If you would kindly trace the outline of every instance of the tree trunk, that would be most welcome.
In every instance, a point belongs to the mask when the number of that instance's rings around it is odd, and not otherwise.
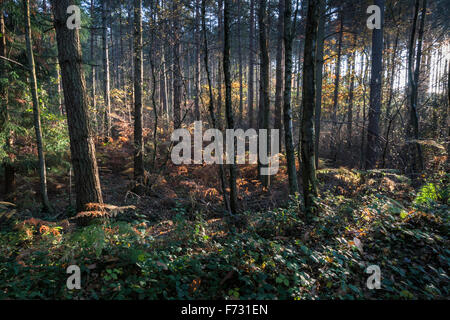
[[[315,160],[314,145],[314,130],[315,92],[316,86],[315,82],[316,62],[316,44],[317,40],[318,24],[320,17],[319,9],[321,0],[317,1],[310,1],[308,7],[304,55],[302,99],[302,121],[301,125],[302,135],[301,149],[302,169],[303,192],[306,216],[309,221],[316,210],[315,198],[317,197],[317,186]]]
[[[195,8],[196,12],[195,17],[196,15],[195,36],[195,75],[194,73],[195,81],[195,87],[194,110],[194,116],[195,120],[200,121],[200,110],[199,103],[201,91],[201,85],[200,80],[201,78],[200,53],[200,7],[199,0],[196,0]]]
[[[180,36],[180,23],[179,19],[181,7],[179,0],[174,0],[172,8],[173,20],[173,38],[174,44],[172,49],[173,51],[173,66],[174,70],[173,75],[173,120],[175,130],[181,126],[181,106],[182,84],[182,78],[180,62],[181,55]]]
[[[223,63],[225,87],[225,109],[228,129],[234,129],[234,118],[232,105],[231,86],[230,59],[230,55],[231,37],[230,38],[231,29],[230,14],[231,0],[225,0],[224,13],[224,40]],[[238,208],[237,205],[236,166],[235,162],[236,158],[234,150],[233,149],[234,159],[233,164],[229,164],[229,174],[230,196],[230,205],[231,211],[234,215],[236,213]]]
[[[338,40],[338,49],[337,56],[335,73],[334,92],[333,102],[332,117],[332,127],[330,141],[330,148],[334,163],[337,157],[338,132],[337,123],[337,114],[339,94],[340,78],[341,60],[342,52],[343,30],[343,13],[339,10],[339,18],[340,24]]]
[[[134,65],[135,69],[134,76],[134,90],[135,94],[134,105],[134,179],[138,181],[144,179],[144,165],[143,158],[144,154],[143,127],[143,99],[142,95],[143,77],[143,56],[142,47],[143,43],[142,36],[142,0],[134,0]]]
[[[104,120],[105,132],[104,131],[105,137],[109,138],[111,135],[111,112],[110,89],[110,75],[109,60],[108,37],[107,21],[108,9],[108,0],[102,0],[102,32],[103,54],[103,69],[104,98],[105,116]]]
[[[316,98],[315,117],[315,165],[318,169],[319,161],[319,150],[320,128],[321,113],[322,97],[322,87],[324,56],[324,45],[325,23],[326,18],[325,15],[326,5],[325,1],[321,1],[319,10],[320,18],[318,28],[317,50],[316,65]]]
[[[254,45],[255,29],[254,4],[254,0],[250,0],[250,19],[249,42],[249,57],[248,80],[248,98],[247,96],[248,102],[248,108],[249,122],[248,124],[249,128],[254,128],[254,76],[255,54],[256,54]]]
[[[23,0],[23,2],[25,13],[25,26],[26,32],[25,32],[27,52],[29,72],[30,85],[33,107],[34,125],[38,152],[40,181],[40,190],[44,212],[52,209],[51,208],[48,198],[45,159],[40,116],[40,110],[36,75],[34,57],[32,45],[31,32],[30,13],[29,0]]]
[[[204,48],[204,62],[208,85],[209,99],[209,112],[213,128],[217,128],[218,124],[214,107],[214,102],[212,88],[211,78],[209,68],[208,47],[207,43],[206,18],[206,0],[202,0],[201,5],[201,11],[202,25]],[[227,212],[231,212],[230,204],[227,196],[226,189],[225,173],[223,164],[219,164],[219,176],[221,187],[222,194]]]
[[[293,34],[294,34],[292,26],[292,4],[291,0],[279,0],[284,2],[284,15],[283,38],[285,49],[284,55],[285,69],[283,109],[284,131],[287,165],[289,184],[289,190],[292,195],[299,192],[295,162],[295,153],[293,139],[293,132],[292,113],[291,100],[292,78],[292,48]]]
[[[86,210],[86,204],[91,203],[103,203],[102,195],[95,152],[95,147],[92,136],[92,133],[88,119],[88,102],[84,74],[82,68],[81,46],[79,37],[79,33],[77,29],[70,30],[66,27],[66,23],[68,16],[66,12],[68,6],[74,4],[75,0],[52,0],[52,7],[54,18],[54,26],[56,30],[59,63],[61,67],[62,79],[70,139],[71,159],[74,171],[76,192],[77,196],[77,212]]]
[[[375,167],[379,153],[379,124],[382,96],[382,64],[384,13],[384,0],[375,0],[375,4],[381,9],[381,25],[380,29],[373,29],[372,34],[371,75],[369,104],[370,102],[369,112],[368,116],[369,120],[367,132],[367,143],[365,167],[367,169],[372,169]]]
[[[267,0],[260,0],[258,16],[259,26],[259,32],[260,54],[261,61],[260,68],[260,93],[259,112],[261,121],[259,124],[259,129],[269,129],[269,114],[270,110],[269,89],[269,63],[268,46],[267,23]],[[260,179],[264,187],[269,187],[270,180],[268,175],[260,175]],[[263,165],[258,160],[260,170],[267,165]],[[269,150],[270,139],[267,140],[267,150]]]
[[[277,41],[276,71],[276,83],[275,104],[274,129],[280,130],[280,138],[279,142],[280,150],[281,152],[282,140],[282,122],[283,96],[285,64],[285,49],[283,33],[284,33],[284,9],[285,5],[284,0],[279,0],[278,10],[279,12],[278,30]]]
[[[98,125],[96,102],[96,71],[94,57],[94,29],[91,29],[90,40],[90,61],[92,65],[91,70],[91,77],[92,93],[91,98],[92,106],[91,106],[94,113],[94,116],[92,117],[97,125]],[[90,9],[90,16],[93,22],[94,20],[94,0],[91,0]],[[58,78],[58,92],[59,90],[61,81],[60,80],[60,75]],[[98,126],[97,127],[97,134],[98,132]],[[62,108],[62,106],[59,107]]]
[[[239,110],[238,125],[240,126],[242,125],[243,113],[243,62],[242,55],[241,22],[241,4],[242,0],[238,0],[238,55],[238,66],[239,88]]]
[[[413,63],[415,48],[415,36],[419,7],[419,0],[416,0],[414,18],[409,47],[408,64],[408,89],[409,111],[410,115],[409,124],[407,131],[407,136],[410,155],[410,167],[411,173],[415,174],[423,170],[423,162],[421,146],[417,141],[419,138],[419,127],[417,110],[418,104],[418,91],[421,59],[422,53],[422,45],[424,29],[424,24],[426,12],[426,0],[423,0],[423,4],[418,36],[418,43],[416,59],[416,65],[413,73]],[[414,142],[410,140],[415,140]]]
[[[352,52],[350,58],[350,74],[349,95],[348,100],[347,121],[347,146],[350,150],[352,146],[352,138],[353,110],[354,90],[355,68],[355,52]]]

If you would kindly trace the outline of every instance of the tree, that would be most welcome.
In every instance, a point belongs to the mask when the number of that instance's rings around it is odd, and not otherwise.
[[[409,105],[409,124],[407,130],[407,143],[409,146],[410,161],[409,166],[412,172],[423,170],[423,161],[421,147],[417,140],[419,139],[419,128],[417,111],[419,78],[422,49],[422,45],[427,2],[423,0],[420,25],[419,28],[415,70],[413,68],[414,63],[415,41],[416,27],[419,9],[419,0],[415,0],[415,5],[413,23],[408,53],[408,93],[407,93]]]
[[[40,183],[40,191],[44,210],[47,211],[51,210],[50,204],[48,199],[47,188],[46,168],[45,161],[44,148],[42,136],[39,101],[37,83],[36,73],[33,50],[32,45],[31,32],[30,13],[29,0],[23,0],[23,4],[25,13],[25,32],[27,52],[29,73],[29,77],[32,100],[33,108],[34,125],[36,137],[36,142],[38,151]]]
[[[248,127],[253,128],[254,126],[254,116],[253,112],[254,106],[254,78],[255,54],[256,54],[254,45],[255,29],[254,4],[254,0],[250,0],[250,19],[249,42],[249,57],[248,80],[248,98],[247,96],[249,120]]]
[[[58,51],[58,59],[60,65],[69,132],[71,156],[71,159],[74,171],[76,195],[76,207],[78,212],[86,210],[86,204],[91,203],[103,203],[102,195],[95,152],[95,146],[93,140],[92,133],[88,119],[88,102],[84,74],[82,68],[82,59],[79,33],[77,29],[70,29],[66,27],[66,23],[68,16],[66,12],[68,6],[74,4],[75,0],[51,0]]]
[[[97,111],[96,106],[97,105],[96,98],[96,67],[94,61],[94,30],[92,27],[90,35],[90,58],[92,66],[91,67],[91,80],[92,90],[91,99],[92,107],[95,113],[97,115]],[[90,17],[93,21],[94,19],[94,0],[91,0],[90,7]],[[94,118],[97,124],[97,130],[98,128],[98,122],[97,117],[95,114]],[[58,88],[60,91],[60,79],[58,79]]]
[[[282,130],[283,91],[284,85],[285,61],[285,50],[284,39],[283,35],[284,31],[284,14],[285,0],[279,0],[278,10],[279,14],[278,23],[277,45],[276,66],[276,83],[275,106],[274,129]],[[279,144],[281,149],[282,136],[280,133],[280,140]]]
[[[200,49],[201,45],[200,30],[201,19],[200,18],[200,7],[199,0],[196,0],[195,5],[195,15],[196,19],[195,30],[195,72],[194,76],[195,82],[195,86],[194,109],[194,116],[195,120],[200,121],[200,110],[199,103],[201,91],[201,78]]]
[[[285,50],[285,56],[284,60],[285,64],[283,110],[284,132],[288,175],[289,183],[289,192],[293,195],[299,191],[295,161],[295,153],[293,139],[293,128],[292,115],[291,98],[292,76],[292,50],[293,32],[294,28],[292,28],[292,4],[291,0],[280,0],[285,2],[284,7],[284,26],[283,39]],[[297,9],[294,16],[296,17]]]
[[[144,163],[143,159],[144,155],[143,124],[143,99],[142,95],[143,77],[143,53],[142,48],[143,44],[142,35],[142,0],[134,0],[134,66],[135,70],[134,75],[134,90],[135,94],[134,105],[134,180],[142,180],[144,177]]]
[[[367,131],[367,144],[365,165],[366,169],[371,169],[375,167],[379,152],[379,122],[381,106],[382,92],[382,63],[383,41],[384,11],[384,0],[375,0],[375,4],[381,9],[380,25],[380,29],[373,29],[372,34],[371,72],[369,106],[369,112],[368,116],[369,120]]]
[[[338,39],[338,47],[336,63],[335,76],[334,89],[333,104],[332,123],[332,127],[330,141],[330,150],[332,150],[332,156],[335,163],[337,154],[337,148],[338,138],[337,138],[339,134],[337,126],[337,114],[339,95],[340,79],[341,61],[342,53],[343,31],[343,16],[342,9],[339,9],[339,21],[340,23]]]
[[[209,60],[207,40],[206,19],[206,0],[201,0],[201,13],[202,29],[203,37],[204,59],[205,69],[207,78],[208,86],[209,102],[208,107],[213,129],[214,128],[217,128],[218,124],[215,113],[214,104],[214,95],[213,97],[211,78],[209,68]],[[223,164],[219,164],[219,177],[224,201],[227,212],[231,212],[230,203],[227,196],[226,189],[225,172]]]
[[[315,130],[315,162],[316,168],[318,168],[319,152],[320,126],[321,115],[322,101],[322,87],[323,73],[324,55],[325,21],[326,19],[325,14],[326,4],[326,0],[320,1],[320,6],[319,10],[320,18],[318,28],[317,50],[316,57],[316,89]]]
[[[320,17],[320,2],[325,0],[310,1],[307,11],[306,31],[304,53],[302,99],[302,114],[301,129],[302,133],[301,150],[301,163],[303,183],[303,192],[305,208],[307,218],[310,218],[316,210],[315,198],[317,197],[317,185],[315,161],[314,134],[314,124],[315,100],[316,96],[315,92],[316,88],[315,78],[316,66],[316,48],[317,42],[318,24]]]
[[[106,137],[110,137],[111,133],[111,111],[110,88],[110,64],[109,60],[108,37],[107,21],[108,11],[108,0],[102,0],[102,32],[103,54],[103,86],[105,112],[104,121],[105,128],[104,132]]]
[[[8,107],[8,64],[6,60],[0,58],[0,74],[2,79],[0,79],[0,135],[4,130],[5,138],[5,150],[8,155],[7,159],[3,161],[3,165],[5,177],[4,182],[4,192],[7,198],[7,199],[16,192],[16,185],[14,161],[14,157],[11,151],[11,147],[13,144],[13,136],[11,131],[8,127],[9,118]],[[0,7],[0,56],[7,58],[6,30],[5,25],[4,11]],[[11,200],[14,200],[14,195]]]
[[[181,52],[180,39],[180,24],[179,17],[181,13],[181,9],[180,0],[173,0],[172,8],[173,30],[173,41],[174,43],[172,48],[173,58],[173,69],[174,67],[173,76],[173,113],[174,129],[181,127],[181,106],[182,84],[182,76],[180,64],[180,56]]]
[[[224,36],[223,59],[223,63],[225,87],[225,109],[228,129],[234,129],[234,118],[232,105],[231,88],[230,56],[230,51],[231,39],[230,35],[231,31],[230,10],[231,4],[231,0],[225,0],[224,11]],[[233,163],[229,165],[229,174],[230,196],[230,208],[232,213],[235,214],[238,208],[237,205],[236,166],[234,160]],[[235,154],[234,149],[233,152]]]
[[[261,129],[269,129],[269,114],[270,110],[269,89],[269,56],[268,52],[267,19],[267,0],[260,0],[258,14],[259,32],[260,54],[260,91],[259,112],[259,116],[260,122],[258,126]],[[265,187],[268,187],[270,182],[268,175],[261,175],[260,179]],[[258,160],[258,168],[264,167]]]

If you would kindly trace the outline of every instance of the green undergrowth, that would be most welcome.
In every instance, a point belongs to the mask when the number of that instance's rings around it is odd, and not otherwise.
[[[300,202],[293,198],[288,207],[259,213],[251,212],[244,213],[247,223],[242,232],[230,231],[223,219],[207,220],[201,211],[192,219],[181,206],[177,206],[172,220],[155,223],[142,218],[131,222],[112,220],[77,228],[63,228],[56,224],[45,228],[36,223],[24,224],[16,223],[0,231],[0,298],[43,299],[446,299],[450,290],[448,273],[450,256],[449,247],[448,188],[446,184],[429,182],[416,192],[413,201],[407,203],[383,192],[362,192],[355,196],[334,195],[330,192],[322,192],[319,206],[320,210],[312,223],[305,223],[299,210]],[[66,268],[73,263],[81,267],[81,290],[68,290]],[[366,283],[369,276],[365,271],[369,265],[379,265],[381,272],[381,289],[368,289]],[[346,178],[361,180],[360,173]]]

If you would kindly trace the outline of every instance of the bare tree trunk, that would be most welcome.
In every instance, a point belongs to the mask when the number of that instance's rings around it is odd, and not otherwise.
[[[104,96],[105,118],[105,137],[109,138],[111,135],[111,112],[110,89],[110,76],[108,40],[107,18],[108,12],[108,7],[107,0],[102,0],[102,28],[103,58],[103,77],[104,85],[103,89]]]
[[[384,0],[375,0],[375,4],[381,9],[381,25],[380,29],[374,29],[372,32],[372,50],[371,61],[372,65],[371,70],[370,95],[370,104],[368,117],[369,119],[367,137],[367,145],[365,167],[367,169],[372,169],[375,167],[379,154],[379,124],[382,96],[382,61],[384,14]]]
[[[350,150],[352,146],[352,138],[353,110],[354,90],[355,68],[355,52],[353,52],[352,54],[351,52],[350,63],[350,76],[349,93],[348,102],[347,123],[347,145]]]
[[[134,0],[134,65],[135,69],[134,76],[134,90],[135,94],[134,105],[134,180],[144,183],[143,179],[144,177],[144,164],[143,159],[144,155],[143,126],[143,99],[142,95],[143,77],[143,56],[142,47],[143,43],[142,36],[142,0]]]
[[[238,55],[238,66],[239,88],[239,110],[238,125],[240,126],[242,125],[243,113],[243,60],[242,55],[241,22],[241,4],[242,0],[238,0]]]
[[[337,56],[335,73],[334,92],[333,102],[332,117],[332,127],[330,139],[330,149],[333,160],[335,163],[337,156],[338,133],[337,124],[337,114],[339,94],[340,78],[341,60],[342,52],[343,30],[343,13],[339,10],[339,18],[340,24],[338,42],[338,49]]]
[[[40,110],[36,75],[34,57],[32,45],[31,32],[30,13],[29,0],[23,0],[23,4],[25,13],[25,26],[26,32],[25,32],[27,52],[29,72],[30,86],[32,98],[33,106],[34,125],[35,131],[39,162],[40,184],[40,190],[42,201],[44,211],[51,211],[51,207],[48,199],[46,171],[44,149],[42,134],[40,115]]]
[[[269,114],[270,110],[269,89],[269,62],[268,47],[267,24],[267,0],[260,0],[258,17],[259,25],[259,31],[260,53],[261,60],[260,71],[260,93],[261,95],[259,105],[259,111],[261,122],[259,125],[259,129],[269,129]],[[260,175],[260,179],[262,182],[263,186],[268,187],[270,183],[269,175]],[[267,166],[261,164],[258,160],[258,167],[261,168]],[[268,147],[270,142],[268,138]]]
[[[78,29],[71,30],[66,27],[66,21],[68,17],[66,11],[68,6],[74,4],[75,0],[52,0],[52,7],[54,18],[54,26],[56,30],[59,63],[61,67],[62,79],[68,124],[69,132],[72,164],[74,169],[75,182],[77,198],[77,211],[82,211],[86,210],[86,204],[91,203],[103,203],[102,195],[95,153],[95,147],[88,118],[88,102],[84,74],[82,70],[82,65],[81,48]]]
[[[180,55],[181,51],[180,40],[180,23],[179,19],[181,7],[179,0],[174,0],[172,8],[173,28],[173,38],[174,43],[173,48],[173,65],[174,69],[173,76],[173,116],[174,128],[179,128],[181,125],[181,106],[182,84],[182,76],[180,63]]]
[[[422,50],[422,45],[427,2],[423,0],[423,4],[418,36],[418,42],[415,69],[413,73],[413,63],[415,47],[415,36],[419,7],[419,0],[416,0],[413,24],[409,48],[408,63],[408,93],[410,117],[407,133],[407,140],[416,140],[414,141],[407,141],[411,155],[410,160],[411,158],[410,168],[413,174],[414,174],[423,170],[423,160],[421,146],[417,141],[419,138],[419,127],[417,110],[418,104],[418,92],[420,69]]]
[[[223,102],[222,89],[223,61],[223,56],[222,58],[223,50],[223,32],[224,34],[223,25],[223,18],[222,14],[223,2],[225,0],[218,0],[218,11],[217,15],[218,23],[218,36],[217,45],[218,49],[217,60],[217,83],[218,97],[217,106],[218,120],[222,128]]]
[[[322,97],[322,85],[323,75],[324,53],[324,44],[325,24],[326,16],[325,18],[326,5],[325,1],[321,1],[319,9],[320,18],[318,27],[318,31],[316,61],[316,98],[315,117],[315,165],[318,169],[319,161],[319,150],[320,128],[321,115]]]
[[[215,112],[214,106],[214,102],[212,88],[211,78],[209,68],[208,47],[207,43],[206,18],[206,0],[202,0],[201,5],[201,11],[202,25],[204,48],[204,59],[205,69],[207,77],[209,96],[209,106],[208,106],[212,124],[213,128],[217,128],[218,124]],[[223,164],[219,164],[219,176],[221,187],[222,194],[227,212],[231,212],[230,203],[227,196],[226,189],[225,173]]]
[[[234,118],[232,105],[231,88],[230,58],[230,50],[231,40],[230,36],[231,30],[230,14],[231,0],[225,0],[224,13],[224,44],[223,63],[225,87],[225,109],[228,129],[234,129]],[[234,150],[232,150],[234,159],[233,164],[229,164],[229,174],[230,196],[230,207],[233,214],[237,213],[238,208],[237,201],[237,196],[236,175],[237,175],[235,162],[236,158]]]
[[[284,30],[284,6],[285,8],[284,0],[279,0],[278,10],[279,12],[278,30],[277,41],[276,71],[276,85],[275,102],[275,106],[274,129],[280,130],[279,140],[280,150],[282,145],[282,133],[281,135],[282,127],[283,93],[284,84],[285,60],[285,48],[283,36]]]
[[[254,125],[254,114],[253,116],[254,110],[254,76],[255,54],[256,54],[254,45],[255,29],[254,4],[254,0],[250,0],[250,19],[249,42],[249,59],[248,82],[248,109],[249,121],[248,126],[253,129]]]
[[[196,0],[195,9],[196,22],[195,29],[196,30],[194,38],[195,38],[195,72],[194,76],[195,80],[195,87],[194,110],[194,116],[195,120],[200,121],[200,110],[199,103],[201,91],[201,85],[200,81],[201,77],[200,70],[201,72],[200,59],[200,5],[199,0]]]
[[[294,34],[292,24],[292,5],[291,0],[279,0],[284,2],[284,13],[283,40],[285,48],[284,56],[285,69],[283,109],[284,131],[287,165],[289,184],[289,190],[292,195],[299,192],[295,162],[295,153],[293,139],[292,106],[291,108],[292,68],[292,43]]]
[[[301,149],[302,167],[303,192],[306,216],[309,221],[316,210],[317,185],[315,161],[314,142],[314,129],[315,93],[316,85],[315,81],[316,63],[316,52],[318,25],[320,17],[320,1],[324,0],[310,1],[308,7],[304,55],[302,99],[302,121],[301,125],[302,135]]]
[[[96,71],[94,57],[94,29],[91,29],[90,40],[90,61],[92,65],[91,69],[92,91],[91,99],[92,105],[92,110],[94,111],[94,115],[93,118],[97,126],[97,134],[98,132],[98,124],[96,102]],[[91,0],[90,9],[90,16],[93,21],[94,19],[94,0]],[[58,83],[58,92],[59,90],[61,81],[59,76]],[[59,96],[61,97],[60,93],[59,91]],[[62,108],[62,106],[59,107]]]

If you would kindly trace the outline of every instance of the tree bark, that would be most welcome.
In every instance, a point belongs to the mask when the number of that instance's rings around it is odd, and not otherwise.
[[[369,96],[370,103],[368,116],[369,120],[367,131],[367,143],[365,167],[367,169],[372,169],[375,167],[379,154],[379,121],[381,109],[382,93],[382,63],[384,16],[384,0],[375,0],[375,4],[381,9],[381,28],[372,31],[371,77],[370,88],[370,98]]]
[[[104,120],[105,132],[104,131],[105,137],[109,138],[111,135],[111,112],[110,89],[110,63],[109,59],[108,38],[107,20],[108,12],[108,0],[102,0],[102,32],[103,54],[103,82],[104,86],[103,88],[104,98],[105,116]]]
[[[254,128],[254,76],[255,54],[256,54],[254,45],[255,29],[254,4],[254,0],[250,0],[250,19],[249,42],[249,57],[248,80],[248,95],[247,99],[248,105],[248,110],[249,120],[248,124],[249,128]]]
[[[46,168],[45,161],[44,146],[42,136],[39,101],[35,65],[33,50],[32,45],[31,32],[30,13],[29,0],[23,0],[23,4],[25,13],[25,31],[27,53],[29,72],[30,72],[29,77],[32,100],[33,108],[34,124],[38,154],[39,163],[40,185],[41,198],[44,211],[51,211],[51,207],[48,199],[47,188]]]
[[[68,16],[66,12],[68,6],[76,4],[74,0],[52,0],[52,7],[54,18],[54,26],[56,30],[56,35],[58,51],[58,58],[61,68],[62,80],[66,109],[70,141],[71,159],[74,171],[76,192],[77,196],[76,205],[78,212],[86,210],[86,204],[91,203],[103,203],[102,195],[95,152],[95,146],[93,140],[92,133],[88,119],[88,102],[84,74],[82,70],[82,60],[79,33],[77,29],[70,30],[66,27],[66,23]]]
[[[182,76],[180,62],[181,55],[180,36],[180,26],[179,15],[181,14],[180,10],[181,10],[180,0],[174,0],[172,5],[173,31],[173,38],[174,44],[172,49],[173,51],[173,66],[174,70],[173,75],[173,120],[175,129],[181,127],[181,106],[182,84]]]
[[[230,51],[231,39],[230,35],[231,31],[230,14],[231,0],[225,0],[224,13],[224,40],[223,63],[225,87],[225,109],[228,129],[234,129],[234,118],[232,105],[231,86],[230,59]],[[230,196],[230,209],[233,214],[237,213],[238,208],[237,203],[237,193],[236,178],[237,172],[235,162],[236,159],[234,150],[233,149],[234,159],[233,164],[229,164],[229,174]]]
[[[201,77],[200,54],[200,20],[201,22],[200,13],[200,7],[199,0],[196,0],[195,9],[196,22],[195,29],[196,30],[194,38],[195,38],[195,75],[194,73],[195,81],[195,86],[194,109],[194,116],[195,120],[200,121],[200,109],[199,104],[201,92],[201,80],[200,82]]]
[[[306,216],[308,221],[316,211],[316,206],[315,199],[317,196],[317,187],[314,146],[314,131],[315,93],[316,85],[315,81],[316,61],[316,51],[318,24],[320,17],[319,9],[321,0],[317,1],[309,1],[306,26],[306,32],[304,54],[302,98],[302,121],[301,125],[302,135],[301,151],[302,167],[303,192]]]
[[[218,124],[215,112],[214,105],[214,100],[213,96],[211,78],[209,68],[209,60],[207,40],[206,21],[206,0],[202,0],[201,5],[201,9],[202,29],[203,33],[204,53],[204,62],[208,85],[209,101],[208,107],[211,121],[213,128],[217,128]],[[227,196],[226,188],[225,173],[223,164],[219,164],[219,176],[221,187],[222,194],[227,212],[231,212],[230,203]]]
[[[337,157],[338,132],[337,123],[337,114],[339,94],[340,80],[341,59],[342,55],[343,28],[343,13],[339,10],[339,21],[340,23],[338,41],[338,49],[337,56],[335,73],[334,92],[333,102],[332,117],[332,127],[330,141],[330,148],[334,163]]]
[[[353,115],[353,111],[354,91],[355,69],[355,52],[352,52],[350,58],[350,74],[349,95],[348,100],[347,121],[347,145],[348,149],[351,149],[352,145],[352,137],[353,131],[352,133]]]
[[[291,108],[292,70],[292,43],[293,39],[292,16],[292,4],[291,0],[280,0],[284,2],[284,13],[283,40],[285,48],[285,56],[284,60],[285,64],[285,69],[283,109],[284,131],[288,175],[289,185],[289,192],[293,195],[299,191],[295,161],[295,153],[293,139],[292,106]]]
[[[419,127],[417,110],[418,104],[418,92],[422,47],[427,1],[423,0],[423,4],[421,13],[421,17],[418,35],[418,40],[415,70],[413,71],[413,63],[415,48],[415,37],[419,6],[419,0],[416,0],[414,18],[409,47],[408,62],[408,89],[409,111],[409,124],[407,132],[407,139],[408,148],[411,155],[410,160],[410,167],[411,173],[415,174],[423,170],[423,160],[421,146],[417,141],[419,138]],[[415,140],[414,142],[410,140]]]
[[[282,120],[283,100],[283,96],[285,65],[285,47],[283,34],[284,32],[284,23],[285,15],[284,11],[285,5],[284,0],[279,0],[278,10],[279,12],[278,27],[277,44],[276,67],[276,83],[274,119],[274,129],[280,130],[279,140],[280,150],[281,152],[282,140]]]
[[[318,169],[319,161],[319,149],[320,127],[321,116],[322,96],[322,87],[324,56],[324,45],[325,23],[326,18],[325,15],[326,5],[325,1],[321,1],[319,9],[320,18],[318,28],[318,32],[316,60],[316,98],[315,115],[315,165]]]
[[[259,29],[260,57],[261,61],[260,68],[260,92],[259,113],[261,122],[260,122],[258,127],[261,129],[269,129],[269,114],[270,110],[269,89],[269,62],[268,47],[267,24],[267,0],[260,0],[258,13]],[[260,179],[264,187],[269,187],[270,180],[268,175],[260,175]],[[261,164],[258,160],[258,167],[261,168],[267,166]],[[269,145],[270,138],[268,140],[268,146],[267,150],[270,150]]]
[[[134,65],[135,69],[134,76],[134,90],[135,94],[134,105],[134,179],[143,183],[142,179],[144,178],[144,163],[143,159],[144,155],[143,126],[143,99],[142,95],[143,77],[143,56],[142,47],[143,43],[142,36],[142,0],[134,0]]]

